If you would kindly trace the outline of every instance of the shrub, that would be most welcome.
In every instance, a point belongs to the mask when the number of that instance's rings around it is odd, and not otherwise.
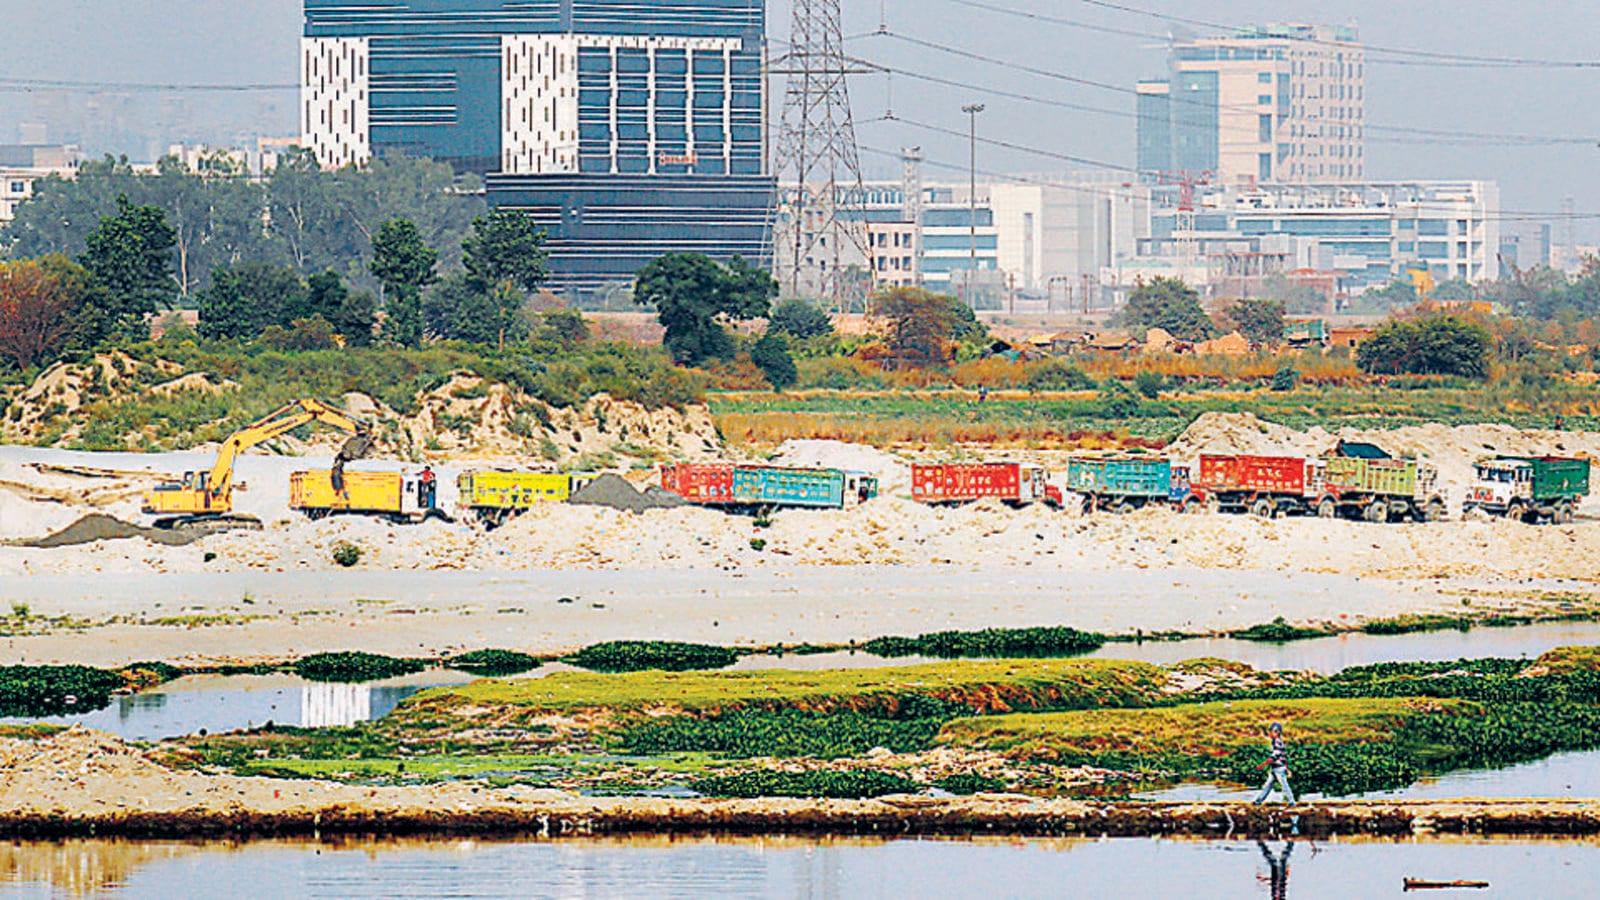
[[[757,341],[751,351],[751,361],[763,374],[774,389],[781,392],[795,385],[799,379],[798,371],[785,340],[776,334],[767,334]]]
[[[1028,372],[1024,386],[1031,391],[1061,391],[1093,389],[1095,381],[1079,367],[1063,359],[1050,359],[1028,367]]]
[[[1243,640],[1268,643],[1281,643],[1329,636],[1327,631],[1313,628],[1301,628],[1289,625],[1284,617],[1278,617],[1272,622],[1232,632],[1231,637]]]
[[[342,542],[333,549],[332,560],[338,565],[345,568],[350,568],[356,566],[365,554],[363,548],[358,545],[348,542]]]
[[[1274,392],[1285,393],[1293,392],[1298,386],[1300,378],[1299,371],[1289,366],[1284,366],[1279,368],[1272,378],[1271,388]]]
[[[1151,371],[1140,371],[1134,378],[1134,389],[1141,395],[1150,400],[1158,400],[1166,384],[1166,380],[1161,374]]]
[[[772,332],[787,335],[797,340],[805,340],[832,334],[834,330],[831,320],[827,313],[814,304],[800,299],[790,299],[777,304],[772,310],[769,319],[769,327]]]
[[[872,640],[863,645],[864,652],[889,658],[919,655],[942,658],[1050,658],[1076,655],[1094,651],[1105,643],[1105,635],[1063,627],[1040,627],[1016,629],[990,629],[970,632],[950,631],[925,634],[916,638],[884,637]]]
[[[500,676],[518,674],[539,668],[542,664],[538,658],[521,652],[498,649],[484,649],[468,652],[448,659],[445,664],[450,668],[477,675],[492,676]]]
[[[617,641],[598,644],[585,648],[567,659],[572,665],[598,672],[619,673],[650,670],[687,671],[725,668],[738,660],[738,653],[728,648],[699,644],[656,641]]]
[[[316,654],[301,659],[294,664],[295,673],[308,680],[326,682],[362,682],[379,680],[407,675],[422,671],[425,667],[424,662],[416,659],[400,658],[362,652],[331,652]]]

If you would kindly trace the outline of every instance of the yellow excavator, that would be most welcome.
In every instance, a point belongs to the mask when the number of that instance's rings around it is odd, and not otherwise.
[[[155,518],[154,527],[169,529],[199,529],[218,531],[236,528],[259,529],[262,525],[257,518],[233,514],[233,472],[238,456],[250,448],[279,437],[311,423],[320,423],[352,435],[341,449],[335,463],[335,471],[342,473],[344,462],[364,457],[370,452],[373,441],[369,427],[316,400],[300,400],[289,404],[230,436],[225,442],[212,469],[185,473],[180,480],[162,484],[144,494],[142,512]]]

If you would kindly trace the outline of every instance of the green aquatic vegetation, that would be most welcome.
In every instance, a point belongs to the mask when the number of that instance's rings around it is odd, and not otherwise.
[[[333,652],[317,654],[300,659],[294,665],[295,673],[308,680],[328,682],[367,682],[413,674],[424,670],[426,666],[423,660],[393,657],[362,652]]]
[[[1477,623],[1470,617],[1429,614],[1407,614],[1392,618],[1368,621],[1363,624],[1361,629],[1364,633],[1377,636],[1389,636],[1449,630],[1468,631]]]
[[[1103,646],[1107,639],[1104,635],[1063,627],[1037,627],[1013,629],[989,629],[978,631],[949,631],[924,634],[915,638],[899,637],[882,637],[867,642],[862,648],[865,652],[889,658],[912,656],[924,656],[949,659],[962,658],[1049,658],[1073,656],[1091,652]]]
[[[113,693],[128,686],[128,680],[119,672],[83,666],[70,665],[66,666],[0,666],[0,717],[35,717],[54,716],[99,709],[109,704]]]
[[[766,770],[755,770],[698,779],[691,784],[692,789],[706,796],[736,798],[792,797],[838,799],[859,799],[919,792],[923,786],[912,780],[899,775],[869,770],[786,772]]]
[[[725,668],[737,662],[738,653],[730,648],[700,644],[658,641],[617,641],[591,645],[564,660],[578,667],[604,673],[626,673],[653,670],[679,672]]]
[[[450,668],[477,675],[494,677],[519,674],[539,668],[542,664],[539,658],[521,652],[497,649],[484,649],[465,653],[448,659],[445,664]]]
[[[1330,632],[1321,629],[1292,626],[1283,617],[1279,617],[1272,622],[1232,632],[1229,636],[1237,639],[1265,643],[1283,643],[1329,636]]]
[[[928,749],[949,715],[937,718],[885,718],[848,710],[828,713],[811,713],[794,710],[739,710],[708,717],[678,716],[651,720],[624,730],[618,744],[629,753],[647,755],[690,752],[716,754],[732,758],[789,757],[841,758],[861,755],[879,746],[896,753],[910,753]]]

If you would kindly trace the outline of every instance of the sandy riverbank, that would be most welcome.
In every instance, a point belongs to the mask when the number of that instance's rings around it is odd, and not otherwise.
[[[324,650],[357,649],[401,655],[440,654],[485,647],[507,647],[542,653],[569,651],[602,640],[649,638],[750,646],[861,641],[878,635],[1059,624],[1105,632],[1218,632],[1247,627],[1277,618],[1351,626],[1363,619],[1427,612],[1462,614],[1464,597],[1474,611],[1551,612],[1559,601],[1536,599],[1542,589],[1554,596],[1583,595],[1582,585],[1553,582],[1522,584],[1512,597],[1477,582],[1422,581],[1410,583],[1322,574],[1196,570],[1064,572],[1038,568],[926,567],[792,568],[754,571],[352,572],[231,573],[200,575],[41,576],[0,580],[0,604],[24,603],[39,620],[68,616],[82,627],[14,624],[0,642],[0,663],[68,662],[112,666],[149,658],[198,663],[245,658],[286,658]]]
[[[114,738],[80,729],[37,741],[0,741],[0,834],[13,839],[74,836],[178,838],[209,836],[528,834],[551,837],[642,832],[760,834],[967,834],[1248,837],[1284,834],[1290,826],[1289,812],[1281,807],[1252,807],[1242,804],[1093,803],[996,795],[944,799],[905,795],[865,801],[768,799],[735,801],[583,797],[556,791],[449,784],[420,787],[368,787],[213,775],[170,769]],[[1315,802],[1297,806],[1299,834],[1311,837],[1334,835],[1526,834],[1585,835],[1600,833],[1600,801],[1456,801],[1440,802]]]

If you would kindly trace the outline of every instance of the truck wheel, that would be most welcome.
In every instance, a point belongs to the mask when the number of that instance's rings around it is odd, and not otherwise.
[[[1433,498],[1427,505],[1425,513],[1422,518],[1422,521],[1429,522],[1441,522],[1446,518],[1447,510],[1443,501],[1437,498]]]
[[[1250,506],[1251,514],[1257,517],[1265,519],[1271,519],[1275,517],[1275,509],[1274,505],[1271,501],[1264,499],[1258,499]]]
[[[1364,517],[1367,522],[1374,523],[1382,523],[1387,521],[1389,513],[1388,507],[1386,503],[1380,500],[1375,500],[1366,507],[1364,511]]]
[[[1090,516],[1095,512],[1096,504],[1092,497],[1086,496],[1081,499],[1080,514],[1083,516]]]
[[[1469,506],[1464,509],[1463,518],[1467,521],[1483,521],[1488,518],[1487,514],[1480,506]]]
[[[1212,515],[1218,515],[1222,513],[1224,509],[1221,498],[1217,497],[1211,497],[1207,499],[1205,506],[1207,512]]]
[[[1569,502],[1561,505],[1557,511],[1556,521],[1560,524],[1566,525],[1575,523],[1576,517],[1576,511],[1574,505]]]
[[[1330,498],[1323,498],[1318,504],[1316,508],[1316,513],[1319,518],[1326,519],[1333,519],[1337,517],[1338,513],[1338,507],[1334,500]]]

